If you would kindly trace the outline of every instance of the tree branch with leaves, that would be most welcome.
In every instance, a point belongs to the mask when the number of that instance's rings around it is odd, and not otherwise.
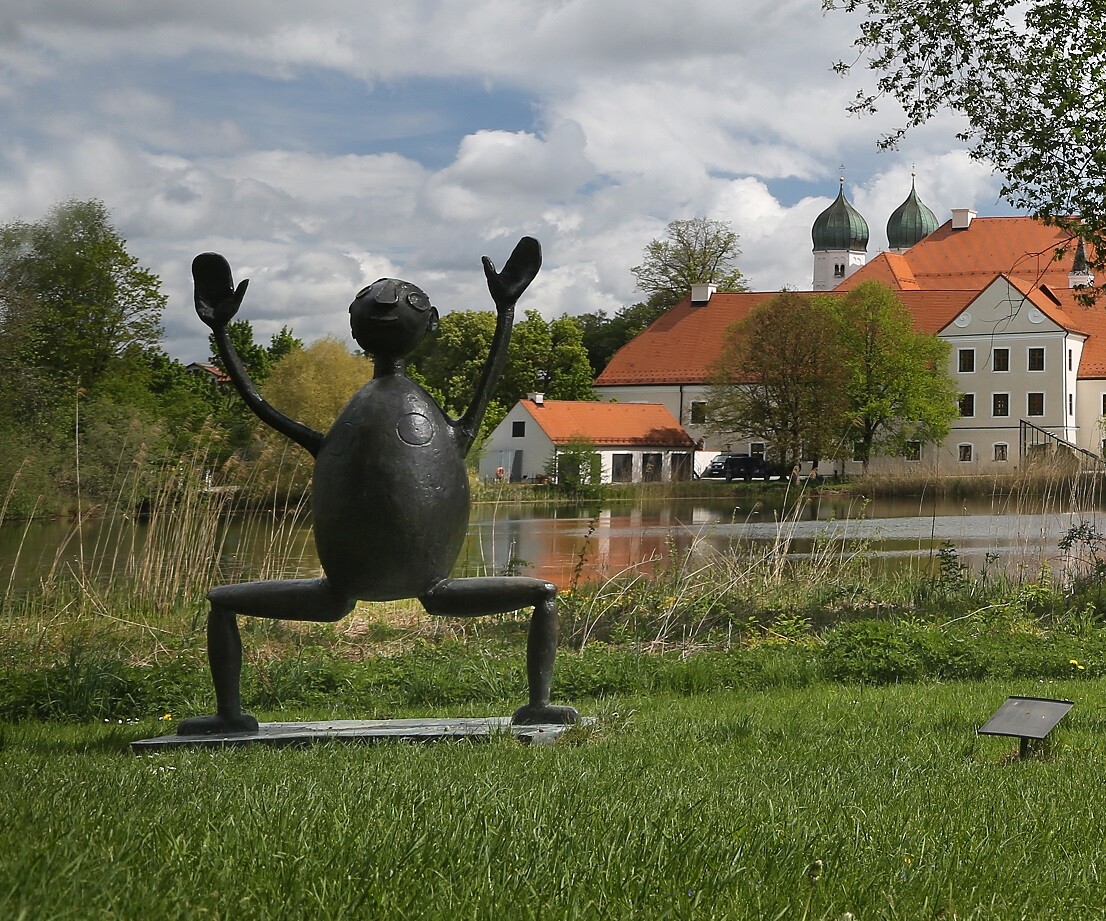
[[[666,239],[654,239],[645,247],[642,264],[631,269],[640,290],[668,306],[673,306],[688,294],[693,284],[713,283],[725,291],[744,291],[748,288],[741,273],[734,264],[740,254],[739,237],[728,222],[697,217],[689,220],[674,220],[668,224]]]
[[[1106,22],[1101,5],[1078,0],[870,0],[823,0],[823,8],[861,15],[853,62],[838,61],[834,69],[848,75],[860,64],[877,76],[874,88],[860,89],[849,109],[855,113],[872,113],[887,99],[901,105],[906,123],[880,141],[881,147],[894,147],[904,134],[946,109],[964,116],[967,124],[959,134],[974,159],[990,163],[1002,178],[1001,194],[1010,204],[1091,244],[1087,261],[1101,273],[1106,269],[1106,110],[1102,96],[1103,74],[1106,70]]]

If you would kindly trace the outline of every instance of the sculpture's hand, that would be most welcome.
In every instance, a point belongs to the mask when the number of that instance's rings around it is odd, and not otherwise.
[[[195,289],[195,306],[199,319],[214,330],[225,327],[237,313],[248,285],[248,280],[243,280],[235,289],[229,264],[222,255],[215,253],[202,253],[195,258],[192,265]]]
[[[541,265],[542,258],[540,245],[537,240],[531,237],[523,237],[516,246],[502,271],[497,273],[494,264],[486,255],[482,260],[490,293],[499,313],[512,308],[536,276]]]

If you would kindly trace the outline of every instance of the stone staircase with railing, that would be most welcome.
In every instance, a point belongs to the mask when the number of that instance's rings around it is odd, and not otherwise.
[[[1071,463],[1074,472],[1100,473],[1106,471],[1106,458],[1078,446],[1025,419],[1020,421],[1019,438],[1019,458],[1022,465],[1033,462],[1062,463]]]

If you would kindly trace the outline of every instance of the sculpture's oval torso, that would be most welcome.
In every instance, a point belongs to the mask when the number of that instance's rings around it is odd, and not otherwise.
[[[312,508],[317,551],[326,575],[336,589],[350,597],[365,600],[387,600],[417,597],[450,574],[466,536],[470,503],[465,462],[451,425],[434,400],[412,381],[399,375],[374,378],[352,397],[325,438],[316,459],[312,496]]]

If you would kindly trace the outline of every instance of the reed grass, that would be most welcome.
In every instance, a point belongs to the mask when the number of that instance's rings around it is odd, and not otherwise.
[[[796,527],[817,489],[784,486],[785,510],[775,519],[775,538],[767,546],[739,543],[722,552],[701,538],[679,551],[674,540],[666,557],[583,582],[584,562],[594,550],[590,533],[581,543],[574,575],[561,594],[562,642],[583,651],[595,642],[626,643],[649,651],[702,646],[721,647],[813,637],[838,622],[869,618],[952,622],[1003,618],[1023,630],[1050,620],[1095,622],[1106,608],[1106,538],[1083,529],[1098,498],[1096,482],[1042,475],[1023,488],[1018,481],[990,481],[992,505],[1010,514],[1056,508],[1071,511],[1075,537],[1060,556],[1014,573],[991,566],[969,573],[952,546],[893,575],[874,569],[864,543],[851,538],[847,521],[803,555],[794,552]],[[118,467],[116,493],[91,544],[86,536],[89,513],[73,522],[48,568],[29,592],[16,587],[14,566],[0,600],[4,655],[50,664],[66,657],[73,648],[109,648],[121,644],[135,659],[146,660],[198,647],[205,611],[204,596],[211,586],[252,578],[285,578],[311,574],[296,569],[308,540],[305,501],[276,497],[261,515],[254,510],[234,548],[228,547],[229,524],[243,508],[237,491],[204,485],[209,455],[200,451],[152,471],[138,459]],[[489,636],[524,629],[525,614],[459,622],[428,618],[415,601],[363,606],[336,627],[250,621],[260,656],[281,656],[288,645],[321,644],[354,658],[380,651],[391,653],[421,641]],[[510,573],[520,560],[482,560],[488,574]],[[146,533],[141,539],[134,525],[140,514]],[[854,511],[861,513],[865,498],[857,495]],[[235,561],[249,558],[249,573]],[[508,505],[513,494],[505,491],[499,498]]]
[[[145,635],[149,655],[186,640],[197,628],[206,592],[214,585],[234,581],[239,575],[236,559],[246,556],[257,567],[249,578],[276,578],[288,575],[288,559],[302,556],[306,502],[274,501],[264,517],[241,515],[245,507],[236,490],[209,486],[210,452],[202,447],[171,462],[152,465],[140,454],[116,468],[110,500],[97,506],[81,508],[55,548],[52,559],[33,578],[30,585],[16,583],[31,518],[25,521],[20,545],[0,599],[0,617],[9,654],[17,649],[57,653],[80,643],[104,645]],[[227,551],[228,524],[239,519],[245,522],[233,555]]]

